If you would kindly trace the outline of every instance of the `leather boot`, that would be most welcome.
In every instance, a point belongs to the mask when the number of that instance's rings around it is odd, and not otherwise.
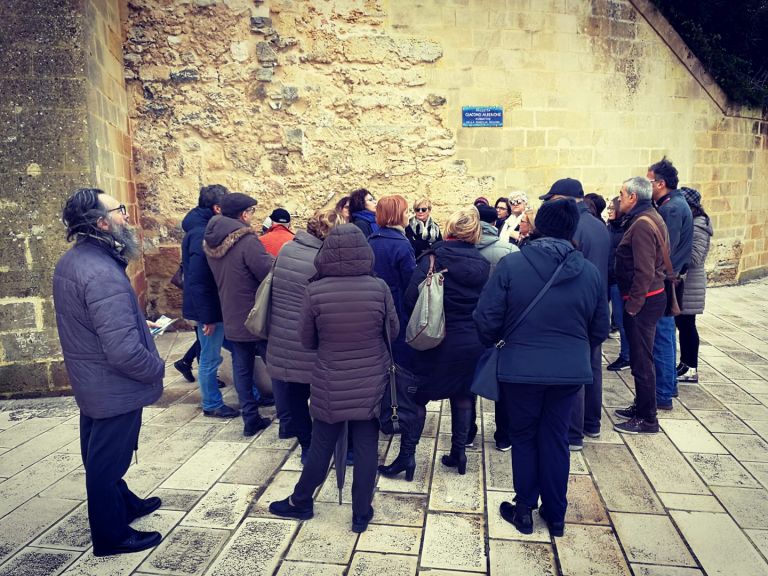
[[[414,478],[416,462],[415,461],[415,452],[423,430],[426,416],[426,410],[424,407],[417,415],[416,419],[408,426],[404,426],[401,432],[401,442],[399,454],[393,462],[389,465],[379,465],[378,469],[381,474],[387,477],[395,476],[401,472],[405,471],[405,479],[410,482]]]
[[[467,408],[458,408],[452,409],[452,445],[450,455],[444,455],[441,460],[443,464],[448,467],[456,467],[461,475],[466,474],[466,466],[467,460],[465,450],[466,446],[472,419],[472,410],[470,406]]]

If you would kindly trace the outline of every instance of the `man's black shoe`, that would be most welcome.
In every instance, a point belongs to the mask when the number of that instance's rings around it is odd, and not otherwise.
[[[511,442],[501,440],[503,441],[496,441],[496,445],[495,446],[497,450],[502,452],[506,452],[510,451],[512,447]]]
[[[141,501],[142,502],[138,509],[129,515],[128,522],[129,524],[138,518],[148,515],[161,507],[162,503],[161,499],[158,497],[150,497]]]
[[[243,434],[246,438],[254,435],[261,430],[266,428],[270,425],[271,421],[269,418],[258,417],[253,421],[245,424]]]
[[[177,371],[179,371],[188,382],[195,382],[195,377],[192,372],[192,368],[190,364],[185,363],[182,359],[174,362],[174,366]]]
[[[257,401],[256,399],[256,405],[259,407],[267,407],[274,406],[275,402],[274,397],[270,397],[262,395]]]
[[[607,370],[612,371],[620,371],[625,369],[630,368],[630,362],[626,360],[622,360],[621,358],[617,358],[615,361],[607,365]]]
[[[625,422],[619,423],[614,425],[614,429],[620,433],[635,434],[657,434],[659,431],[659,427],[658,422],[654,423],[649,423],[641,418],[633,418]]]
[[[515,526],[518,531],[524,534],[532,534],[533,530],[533,523],[531,509],[518,503],[519,504],[515,504],[505,501],[500,504],[500,513],[503,519]]]
[[[637,417],[637,411],[636,406],[633,402],[633,404],[623,409],[618,409],[614,410],[614,414],[619,417],[626,419],[631,419]]]
[[[287,499],[272,502],[269,506],[270,513],[278,516],[304,520],[310,519],[314,516],[312,504],[308,507],[299,507],[290,502],[290,497],[286,498]]]
[[[368,524],[372,519],[374,515],[374,510],[371,506],[369,513],[364,516],[357,516],[353,515],[352,522],[352,531],[356,533],[361,533],[367,530]]]
[[[205,416],[225,419],[234,418],[240,415],[239,411],[225,404],[213,410],[204,410],[203,412]]]
[[[564,535],[565,521],[558,522],[554,522],[550,521],[545,512],[543,507],[539,507],[539,513],[540,517],[545,521],[548,527],[551,536],[556,537],[561,537]]]
[[[151,532],[147,532],[130,529],[132,533],[125,539],[116,545],[96,548],[95,545],[93,551],[94,556],[99,557],[136,552],[142,551],[156,546],[161,542],[162,538],[161,534],[155,531]]]

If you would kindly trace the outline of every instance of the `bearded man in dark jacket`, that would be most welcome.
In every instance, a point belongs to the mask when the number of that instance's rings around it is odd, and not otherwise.
[[[80,430],[81,450],[85,471],[89,521],[94,555],[99,556],[136,552],[155,546],[161,541],[161,533],[137,531],[129,526],[132,521],[157,509],[161,504],[160,497],[141,499],[130,490],[123,478],[130,464],[131,452],[137,449],[143,407],[152,404],[161,396],[163,388],[164,362],[158,353],[126,271],[129,261],[141,254],[135,230],[129,226],[126,207],[99,189],[80,189],[67,200],[63,213],[68,242],[75,239],[75,244],[56,264],[53,281],[53,294],[58,330],[65,364],[74,395],[80,409]]]
[[[259,240],[255,229],[250,226],[257,201],[242,193],[229,193],[221,199],[221,214],[213,216],[206,227],[204,239],[204,251],[216,282],[222,309],[225,337],[232,343],[233,377],[239,400],[244,422],[244,436],[252,436],[269,425],[270,419],[260,417],[258,407],[267,403],[254,395],[254,362],[262,344],[245,326],[245,321],[254,303],[256,290],[272,268],[273,260]]]

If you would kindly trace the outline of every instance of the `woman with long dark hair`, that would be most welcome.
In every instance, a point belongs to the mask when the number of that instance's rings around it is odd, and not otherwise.
[[[349,199],[349,222],[355,225],[362,231],[366,238],[379,229],[376,223],[376,201],[372,194],[365,188],[360,188],[351,193]]]

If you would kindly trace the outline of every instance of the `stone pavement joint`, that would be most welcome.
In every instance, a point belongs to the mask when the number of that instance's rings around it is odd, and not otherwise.
[[[201,415],[197,385],[187,383],[171,366],[192,342],[192,334],[167,332],[159,343],[167,364],[164,396],[145,411],[137,464],[132,464],[125,479],[140,496],[158,495],[163,499],[163,508],[133,524],[138,529],[161,531],[165,540],[153,551],[96,559],[91,548],[78,436],[78,409],[72,397],[0,401],[0,576],[233,576],[238,574],[280,576],[413,576],[522,575],[688,576],[717,575],[762,576],[768,574],[768,362],[768,279],[739,286],[708,289],[706,313],[697,319],[701,337],[699,384],[681,384],[672,412],[660,414],[662,432],[655,436],[623,436],[612,431],[612,410],[633,400],[633,382],[629,371],[604,374],[603,432],[598,439],[585,439],[583,452],[572,452],[565,537],[553,538],[535,510],[533,535],[523,536],[499,516],[499,504],[514,497],[511,454],[495,450],[493,404],[483,399],[478,405],[480,433],[469,451],[467,475],[459,476],[439,462],[451,439],[449,402],[430,402],[426,429],[418,448],[415,481],[378,477],[374,498],[375,517],[365,534],[351,533],[351,468],[339,507],[333,468],[317,493],[314,519],[300,523],[270,516],[268,503],[288,496],[301,472],[300,449],[294,439],[278,440],[276,423],[252,438],[242,437],[242,420],[220,421]],[[399,451],[399,438],[380,437],[379,459],[390,461]],[[617,358],[619,341],[610,338],[603,346],[604,365]],[[227,357],[220,373],[231,384],[231,363]],[[226,402],[237,405],[233,387],[224,389]],[[273,419],[273,407],[262,412]]]

